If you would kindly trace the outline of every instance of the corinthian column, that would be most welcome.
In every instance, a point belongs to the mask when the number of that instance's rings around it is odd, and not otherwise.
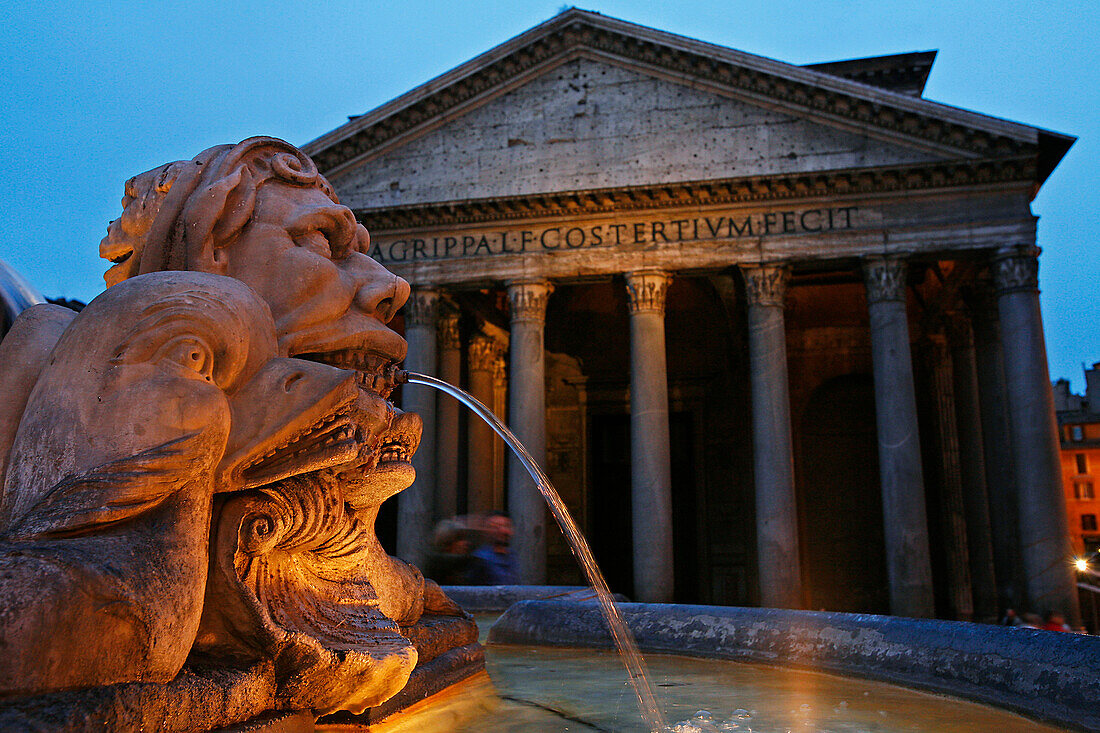
[[[405,410],[419,414],[424,424],[420,445],[412,460],[416,473],[415,482],[398,497],[398,510],[397,553],[399,557],[416,565],[421,565],[429,548],[433,517],[433,502],[436,489],[435,442],[436,420],[436,389],[407,383],[402,389],[402,405]],[[437,352],[436,313],[439,294],[434,289],[420,288],[413,290],[404,308],[408,353],[404,366],[411,371],[434,375],[437,369]]]
[[[510,311],[510,328],[509,423],[513,431],[539,466],[545,466],[546,450],[546,405],[544,329],[547,302],[553,287],[547,280],[512,282],[507,289]],[[546,506],[532,479],[517,457],[508,451],[508,489],[509,511],[514,524],[513,551],[520,582],[524,584],[542,584],[546,582]]]
[[[991,263],[998,304],[1005,357],[1004,365],[1019,504],[1019,529],[1028,598],[1033,608],[1061,609],[1073,625],[1079,623],[1078,599],[1070,562],[1072,557],[1060,471],[1059,444],[1041,320],[1038,284],[1038,247],[1025,248],[1006,248],[997,252]]]
[[[950,616],[956,620],[973,620],[974,609],[962,474],[954,390],[953,366],[945,335],[941,333],[933,333],[925,340],[924,347],[934,407],[935,429],[935,441],[938,455],[939,485],[929,490],[938,490],[940,527],[946,567],[947,594],[950,605]]]
[[[459,401],[445,397],[438,397],[436,437],[437,453],[437,489],[435,507],[437,520],[452,517],[458,513],[457,490],[459,479],[458,464],[459,452]],[[440,304],[437,315],[438,333],[438,352],[439,377],[453,385],[459,385],[461,370],[461,345],[459,329],[459,313],[453,305],[444,300]]]
[[[1005,361],[996,296],[990,283],[983,278],[977,282],[969,302],[973,313],[972,326],[974,341],[985,464],[985,470],[999,607],[1019,609],[1025,605],[1023,569],[1018,527],[1018,502],[1004,365]]]
[[[626,275],[630,314],[631,368],[630,388],[633,551],[635,596],[641,602],[670,602],[673,594],[673,566],[670,447],[664,320],[665,298],[670,276],[662,271],[642,271]]]
[[[468,417],[468,459],[467,463],[468,509],[469,513],[481,513],[498,509],[494,494],[494,448],[495,434],[489,426],[471,413]],[[491,408],[494,402],[494,383],[496,370],[501,348],[497,339],[483,332],[479,332],[471,338],[469,348],[469,385],[471,394],[480,401]]]
[[[875,257],[865,261],[863,265],[870,319],[876,415],[888,574],[892,613],[900,616],[931,617],[935,613],[915,394],[906,307],[906,264],[898,258]]]
[[[803,603],[799,559],[797,507],[795,494],[784,315],[784,306],[790,270],[783,266],[754,266],[741,268],[745,281],[748,306],[750,382],[752,399],[755,499],[761,606],[797,609]]]

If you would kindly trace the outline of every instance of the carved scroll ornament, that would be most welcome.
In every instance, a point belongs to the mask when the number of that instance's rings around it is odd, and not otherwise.
[[[301,151],[274,138],[254,138],[150,171],[127,182],[123,214],[101,243],[101,254],[114,264],[105,276],[109,288],[70,323],[27,311],[12,347],[36,363],[12,381],[26,391],[3,405],[0,425],[19,425],[10,449],[1,439],[0,556],[6,586],[0,620],[0,688],[9,698],[0,715],[27,722],[20,696],[81,687],[101,689],[90,699],[111,724],[189,730],[229,726],[268,710],[357,711],[380,703],[401,688],[420,659],[477,640],[475,624],[414,568],[386,554],[373,532],[379,504],[413,483],[411,458],[420,440],[420,418],[397,410],[389,400],[406,342],[385,325],[406,301],[410,287],[366,255],[370,238]],[[127,703],[128,682],[150,682],[155,705]],[[72,720],[92,720],[74,697]],[[177,720],[152,711],[189,710]],[[221,675],[213,686],[202,675]]]
[[[746,295],[750,306],[766,306],[783,307],[790,279],[790,271],[788,267],[781,265],[760,265],[741,267],[746,287]]]
[[[403,309],[407,326],[412,327],[431,327],[435,326],[438,313],[439,295],[437,290],[418,288],[413,290]]]
[[[641,271],[626,274],[626,285],[629,298],[628,302],[630,313],[651,313],[664,314],[667,290],[671,280],[670,274],[660,271]]]
[[[906,279],[907,271],[906,262],[901,257],[870,257],[863,262],[863,270],[867,296],[869,304],[885,301],[906,301]]]
[[[536,281],[525,281],[509,284],[507,291],[512,322],[529,320],[541,323],[545,321],[547,303],[550,295],[553,291],[553,285],[549,281],[540,280]]]
[[[990,263],[990,268],[997,295],[1002,295],[1017,292],[1038,290],[1039,250],[1036,246],[1032,248],[1011,248],[1000,251],[994,256]]]

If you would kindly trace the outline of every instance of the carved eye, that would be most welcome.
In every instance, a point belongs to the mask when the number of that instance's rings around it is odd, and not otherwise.
[[[172,340],[163,347],[158,355],[157,361],[168,360],[197,374],[207,381],[212,381],[214,362],[213,355],[208,345],[191,336],[184,336]]]

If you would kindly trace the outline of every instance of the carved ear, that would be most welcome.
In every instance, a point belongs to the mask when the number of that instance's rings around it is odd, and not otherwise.
[[[256,198],[256,188],[253,176],[247,166],[241,166],[206,189],[192,206],[194,207],[188,222],[187,239],[192,261],[190,268],[224,275],[227,268],[227,259],[224,250],[242,230],[252,215]]]

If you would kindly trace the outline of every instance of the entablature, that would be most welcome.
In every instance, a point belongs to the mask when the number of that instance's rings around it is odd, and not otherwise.
[[[685,273],[710,273],[741,264],[785,262],[799,272],[850,268],[863,257],[897,254],[920,260],[976,258],[1001,247],[1035,245],[1036,221],[1029,208],[1029,185],[1015,186],[993,185],[960,191],[929,190],[919,195],[901,192],[723,204],[697,198],[679,206],[590,213],[580,209],[557,216],[462,223],[429,223],[401,229],[372,228],[371,256],[411,282],[431,282],[442,286],[479,287],[536,277],[562,282],[581,282],[648,268]]]
[[[400,230],[415,228],[600,214],[641,210],[777,201],[792,201],[815,198],[918,192],[996,185],[1011,189],[1014,185],[1030,190],[1035,173],[1035,158],[1023,156],[1016,158],[937,162],[930,164],[853,169],[775,176],[751,176],[710,180],[499,197],[355,210],[356,217],[371,231]]]

